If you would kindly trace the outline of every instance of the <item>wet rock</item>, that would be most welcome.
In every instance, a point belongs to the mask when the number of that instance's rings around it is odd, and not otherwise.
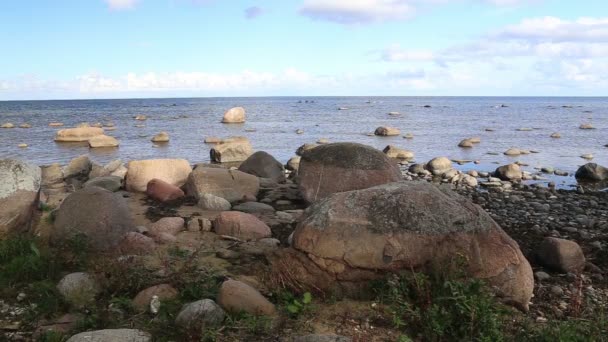
[[[413,151],[398,148],[392,145],[389,145],[384,148],[383,152],[390,158],[392,158],[404,160],[413,160],[415,155]]]
[[[170,141],[170,138],[168,133],[163,131],[155,135],[151,140],[152,142],[157,143],[165,143]]]
[[[385,126],[380,126],[382,127],[378,127],[375,131],[374,134],[378,136],[396,136],[400,135],[400,130],[397,128]]]
[[[118,147],[119,145],[119,141],[115,138],[110,136],[104,135],[98,135],[93,137],[88,140],[89,146],[91,148],[103,148]]]
[[[59,142],[82,142],[89,141],[91,138],[105,134],[103,128],[89,127],[80,127],[78,128],[72,128],[59,130],[56,134],[54,141]]]
[[[511,148],[504,152],[504,155],[511,156],[518,156],[522,154],[522,151],[519,149],[515,148]]]
[[[556,132],[554,133],[552,133],[550,137],[552,138],[556,138],[557,140],[557,138],[561,138],[561,134]]]
[[[592,124],[588,123],[583,123],[585,124],[582,124],[578,127],[581,129],[587,130],[591,129],[595,129],[595,128]]]

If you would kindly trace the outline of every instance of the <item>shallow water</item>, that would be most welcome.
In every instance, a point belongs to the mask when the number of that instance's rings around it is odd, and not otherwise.
[[[492,171],[499,164],[520,161],[531,165],[526,169],[547,166],[572,172],[587,161],[578,156],[587,153],[595,155],[593,162],[608,165],[608,109],[608,98],[487,97],[270,97],[266,98],[218,98],[28,101],[0,102],[0,123],[11,122],[16,125],[26,122],[32,125],[31,129],[0,129],[0,157],[21,158],[40,165],[56,162],[65,163],[76,156],[89,153],[93,160],[102,163],[118,158],[123,160],[174,157],[184,158],[193,163],[208,161],[210,146],[203,143],[206,136],[228,137],[236,135],[249,137],[255,149],[269,152],[282,162],[286,162],[300,145],[326,138],[333,142],[354,141],[382,148],[389,144],[415,151],[417,162],[443,155],[453,159],[480,160],[480,165],[469,164],[462,167]],[[117,129],[106,133],[120,139],[120,148],[107,150],[90,149],[84,144],[60,144],[52,141],[57,130],[86,122],[92,123],[113,121]],[[246,124],[227,125],[220,123],[224,110],[234,106],[243,106],[247,112]],[[365,136],[381,125],[396,126],[403,134],[412,133],[415,138]],[[156,148],[149,140],[159,131],[168,131],[172,142]],[[512,157],[501,155],[510,147],[540,151],[535,154]],[[457,145],[461,139],[474,136],[481,138],[481,143],[470,149],[461,149]],[[148,121],[140,122],[132,118],[138,114],[148,115]],[[583,123],[591,123],[597,129],[583,130],[578,128]],[[55,128],[47,126],[51,122],[63,122],[66,126]],[[561,132],[562,139],[549,138],[552,132]],[[531,131],[517,131],[521,127],[535,128]],[[29,144],[27,149],[18,148],[19,143]],[[305,134],[295,134],[296,129],[303,129]],[[567,178],[561,177],[560,182],[572,182]],[[399,111],[399,116],[387,115]],[[146,127],[136,128],[137,123]],[[337,110],[346,106],[349,110]]]

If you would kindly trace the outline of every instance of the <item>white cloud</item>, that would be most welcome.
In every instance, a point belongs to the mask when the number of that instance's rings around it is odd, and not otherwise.
[[[135,7],[140,0],[104,0],[107,4],[110,9],[113,10],[126,10],[135,8]]]
[[[306,0],[300,8],[300,14],[316,20],[324,20],[344,24],[363,24],[375,22],[406,19],[412,16],[414,12],[414,8],[408,1],[400,0]]]
[[[385,61],[393,62],[404,61],[430,61],[434,60],[435,56],[431,50],[415,49],[403,49],[400,45],[396,44],[381,51],[381,59]]]

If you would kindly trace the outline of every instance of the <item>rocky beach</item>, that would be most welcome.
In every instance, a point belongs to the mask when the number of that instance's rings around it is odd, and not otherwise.
[[[94,149],[122,149],[125,143],[111,135],[118,125],[107,123],[66,126],[53,122],[54,139],[47,144],[85,144],[91,152],[62,163],[39,165],[19,157],[0,160],[0,337],[13,341],[427,341],[480,339],[534,341],[601,341],[608,336],[608,169],[589,160],[571,167],[532,167],[520,160],[499,164],[436,155],[422,162],[417,152],[400,143],[413,137],[391,125],[372,126],[369,138],[384,140],[381,148],[357,142],[336,142],[332,139],[312,139],[281,159],[255,145],[254,130],[242,136],[206,135],[204,141],[210,156],[202,162],[181,158],[180,153],[162,158],[94,161]],[[215,120],[229,130],[253,123],[245,108],[233,107]],[[456,149],[477,149],[486,142],[486,136],[463,136]],[[148,139],[155,145],[173,144],[175,136],[167,126]],[[539,151],[509,148],[499,153],[506,158],[524,156]],[[140,113],[129,120],[136,126],[155,119]],[[582,131],[596,127],[574,127]],[[387,111],[392,118],[401,114]]]

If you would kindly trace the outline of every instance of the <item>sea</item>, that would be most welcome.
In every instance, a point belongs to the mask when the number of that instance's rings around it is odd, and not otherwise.
[[[543,166],[574,173],[579,166],[590,161],[580,158],[584,154],[593,154],[592,162],[608,166],[608,97],[263,97],[241,98],[223,98],[110,99],[92,100],[8,101],[0,102],[0,124],[12,122],[17,128],[0,130],[0,157],[22,159],[38,165],[57,163],[65,164],[72,158],[86,154],[97,163],[103,164],[115,159],[128,160],[160,158],[184,158],[193,163],[208,162],[211,146],[204,143],[206,137],[246,136],[256,150],[266,151],[285,163],[302,144],[315,142],[322,138],[335,142],[356,142],[382,149],[388,145],[414,151],[416,162],[425,162],[437,156],[445,156],[455,160],[478,161],[457,166],[463,170],[473,169],[491,171],[500,165],[518,161],[526,165],[524,169],[533,172]],[[116,130],[105,133],[120,140],[120,147],[112,149],[89,149],[85,143],[55,143],[53,139],[57,130],[85,123],[99,123],[114,123]],[[243,124],[222,124],[221,119],[226,109],[240,105],[246,109],[247,121]],[[370,136],[379,125],[400,128],[401,136],[386,137]],[[162,130],[170,134],[171,142],[161,145],[153,144],[150,139]],[[471,148],[460,148],[457,143],[468,137],[479,137],[482,142]],[[513,147],[537,152],[515,157],[504,156],[503,152]],[[573,176],[555,178],[562,184],[575,184]],[[143,114],[149,118],[145,121],[135,121],[134,116]],[[51,122],[64,122],[64,127],[48,127]],[[595,129],[583,130],[578,127],[582,124],[591,124]],[[33,126],[28,129],[18,128],[23,122]],[[562,134],[559,139],[549,137],[555,132]],[[413,134],[412,140],[403,138],[408,133]],[[27,148],[18,147],[20,143],[28,144]],[[303,130],[304,134],[296,134],[296,130]],[[400,115],[388,115],[396,111]]]

